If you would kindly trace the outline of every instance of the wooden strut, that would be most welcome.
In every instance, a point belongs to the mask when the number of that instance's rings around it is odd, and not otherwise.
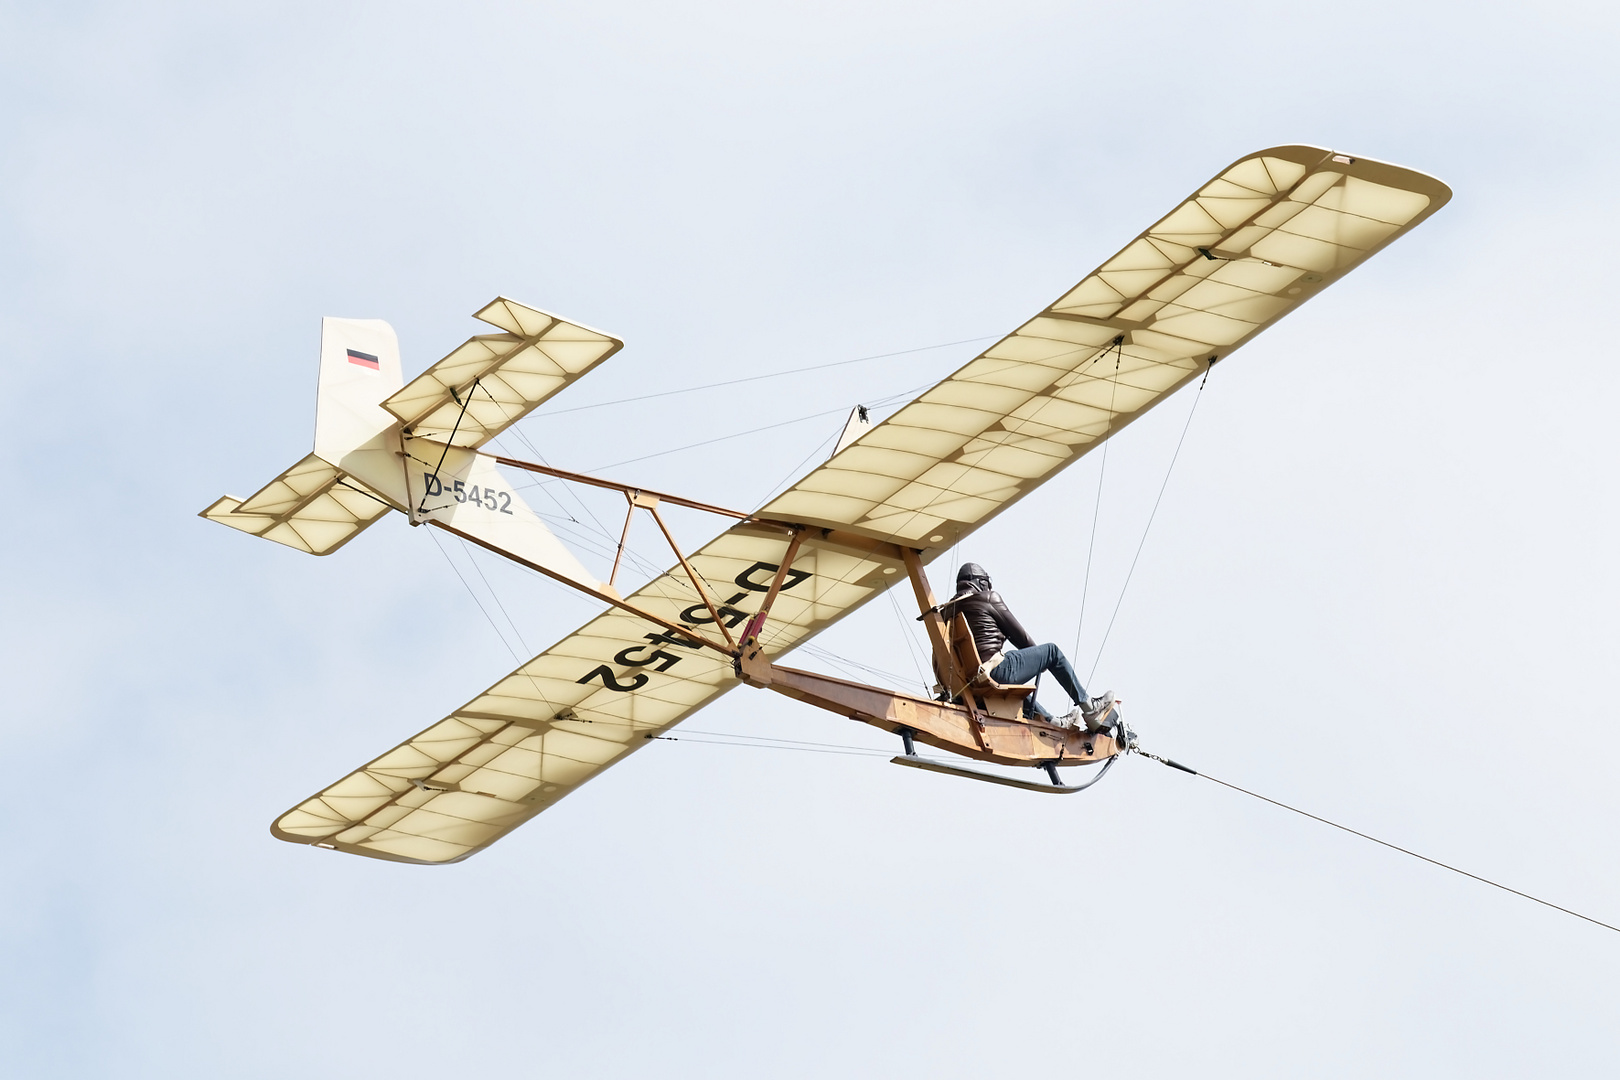
[[[729,657],[735,656],[734,649],[711,639],[693,628],[669,620],[631,604],[616,595],[588,588],[575,580],[436,519],[429,519],[430,524],[544,575],[562,584],[652,622],[684,637]]]
[[[690,500],[677,496],[533,463],[496,455],[495,460],[500,464],[535,473],[629,494],[635,493],[647,495],[658,501],[744,520],[758,520],[751,514]]]
[[[621,563],[633,517],[636,501],[634,493],[626,493],[628,504],[623,528],[616,552],[608,583],[610,588],[614,587],[617,573]]]
[[[946,693],[952,697],[959,695],[971,721],[970,728],[978,750],[989,752],[988,730],[974,699],[966,690],[972,675],[961,670],[950,644],[947,628],[920,560],[920,552],[906,547],[904,554],[906,566],[937,663]]]
[[[494,456],[498,463],[523,470],[620,492],[630,503],[612,571],[605,591],[596,590],[435,519],[430,523],[590,596],[679,633],[734,660],[744,651],[732,634],[702,580],[681,549],[656,508],[662,502],[737,519],[739,523],[791,535],[789,556],[780,567],[760,613],[769,611],[808,527],[797,523],[761,518],[742,512],[652,490],[502,456]],[[624,600],[614,587],[635,508],[648,509],[724,639],[724,645],[690,627],[670,621]],[[824,528],[817,530],[824,544],[894,559],[902,558],[904,548],[859,534]]]
[[[948,630],[924,571],[919,550],[854,533],[770,519],[641,488],[500,456],[500,464],[623,493],[630,504],[615,566],[605,590],[595,589],[435,519],[430,524],[732,659],[738,676],[753,686],[767,688],[810,705],[955,754],[1001,765],[1052,767],[1099,764],[1125,751],[1111,736],[989,713],[979,707],[968,687],[972,674],[962,671],[950,647]],[[962,702],[936,701],[806,671],[772,665],[759,641],[766,621],[805,539],[905,564],[946,690]],[[657,511],[660,501],[734,518],[742,526],[787,534],[787,549],[758,611],[749,618],[740,641],[732,635],[710,593]],[[613,586],[635,508],[648,509],[719,630],[723,642],[624,600]]]
[[[756,641],[763,628],[764,623],[778,595],[801,546],[804,529],[795,529],[785,555],[778,567],[776,574],[759,610],[753,617],[745,630],[744,639],[745,645],[751,641]]]
[[[907,744],[906,760],[895,762],[947,772],[954,771],[947,763],[919,764],[912,747],[916,741],[966,757],[1004,765],[1044,767],[1054,779],[1057,766],[1093,765],[1112,760],[1125,749],[1111,736],[1013,717],[997,716],[978,708],[971,693],[961,693],[961,704],[925,699],[812,672],[772,665],[758,642],[767,606],[749,622],[736,668],[740,678],[751,684],[900,736]],[[936,603],[917,549],[900,549],[939,664],[942,680],[965,690],[968,681],[949,646],[946,625]],[[956,768],[956,774],[1024,788],[1032,785]],[[778,571],[779,582],[794,559],[800,537],[796,535]],[[1090,784],[1075,786],[1041,786],[1037,789],[1069,794]]]
[[[716,626],[724,637],[731,653],[735,655],[738,650],[736,642],[704,585],[702,580],[680,549],[658,511],[655,502],[649,505],[644,503],[663,534],[705,605]]]

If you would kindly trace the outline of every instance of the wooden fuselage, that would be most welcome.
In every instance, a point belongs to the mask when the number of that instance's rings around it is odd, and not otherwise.
[[[898,735],[909,731],[916,741],[966,757],[1004,765],[1038,766],[1050,763],[1058,766],[1095,765],[1118,754],[1121,749],[1110,735],[1062,728],[1038,720],[1026,721],[1017,716],[998,716],[967,703],[957,704],[925,699],[807,671],[772,665],[756,647],[745,648],[737,663],[739,677],[748,683]]]

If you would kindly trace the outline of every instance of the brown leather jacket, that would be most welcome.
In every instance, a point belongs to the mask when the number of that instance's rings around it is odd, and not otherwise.
[[[948,605],[950,616],[959,613],[963,615],[973,636],[981,661],[987,661],[1008,642],[1015,648],[1027,648],[1034,645],[1033,640],[1002,600],[998,593],[991,591],[979,591]]]

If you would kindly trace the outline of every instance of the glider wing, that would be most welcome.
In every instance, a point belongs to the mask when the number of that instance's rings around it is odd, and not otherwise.
[[[1300,145],[1263,150],[1233,164],[1062,297],[944,381],[866,433],[759,511],[765,517],[836,527],[915,547],[950,545],[1000,512],[1440,208],[1452,194],[1444,183],[1404,168]]]
[[[598,616],[440,721],[282,815],[271,828],[277,838],[395,861],[433,864],[458,861],[484,848],[737,684],[727,658],[615,607]],[[764,640],[773,653],[792,648],[878,594],[905,572],[897,560],[805,539],[772,608]],[[789,542],[783,531],[740,523],[689,557],[695,571],[709,584],[721,621],[736,629],[769,589]],[[667,620],[715,635],[715,620],[678,566],[625,600]]]

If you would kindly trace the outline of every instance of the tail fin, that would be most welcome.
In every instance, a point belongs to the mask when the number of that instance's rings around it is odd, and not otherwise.
[[[501,552],[509,553],[595,591],[602,587],[498,473],[492,456],[428,438],[414,440],[418,455],[405,454],[400,418],[380,405],[403,387],[399,346],[393,329],[384,321],[325,317],[322,328],[314,452],[245,501],[224,496],[199,516],[317,555],[329,554],[393,508],[411,514],[413,522],[436,520]],[[499,430],[486,418],[480,431]],[[596,335],[616,348],[618,340]],[[592,348],[608,348],[593,340]]]
[[[397,338],[390,324],[381,320],[324,317],[322,327],[314,454],[326,461],[347,471],[363,473],[370,470],[350,468],[343,459],[356,452],[382,448],[378,438],[399,422],[379,404],[404,386]]]

